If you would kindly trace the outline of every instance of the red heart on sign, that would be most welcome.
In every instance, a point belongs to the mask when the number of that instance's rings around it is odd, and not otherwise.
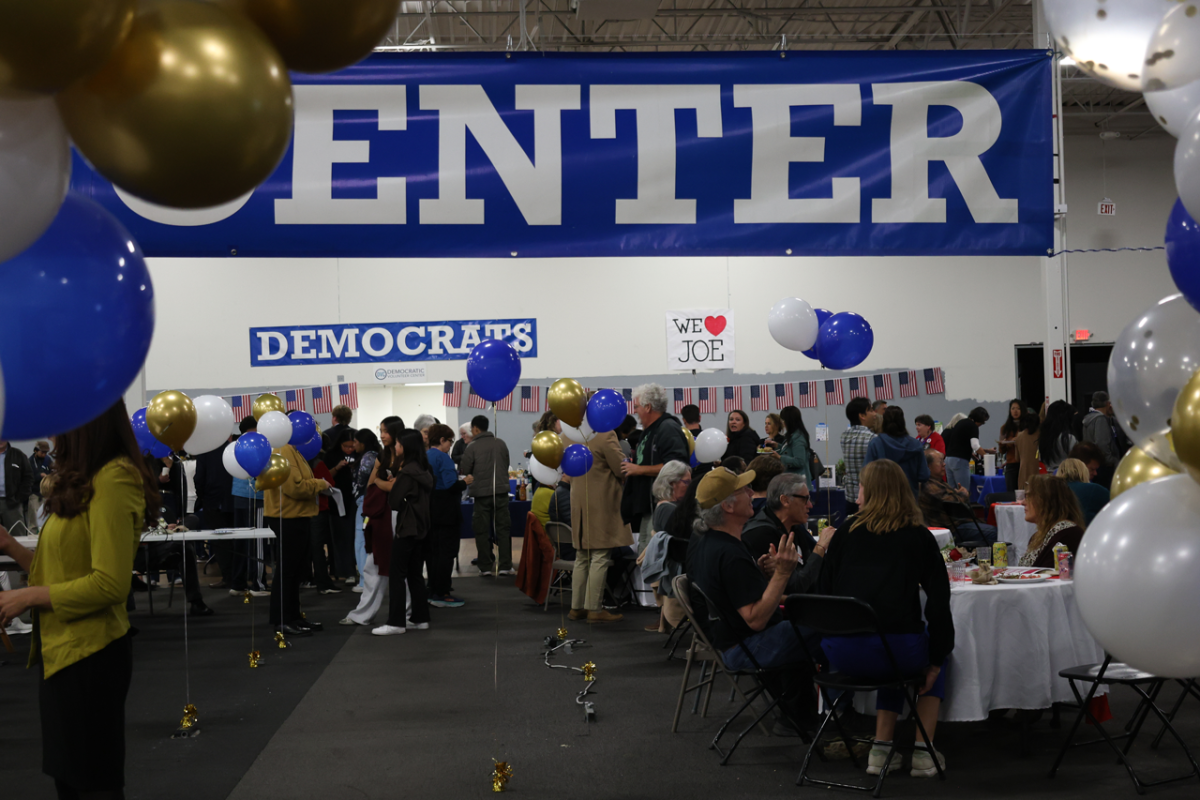
[[[711,335],[715,336],[720,334],[725,328],[727,323],[724,315],[715,317],[711,316],[706,317],[704,321],[704,325]]]

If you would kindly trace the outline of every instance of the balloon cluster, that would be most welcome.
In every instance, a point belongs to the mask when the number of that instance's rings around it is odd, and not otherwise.
[[[775,341],[787,349],[801,352],[805,355],[820,362],[826,368],[840,370],[850,369],[862,363],[872,351],[874,338],[871,326],[862,316],[852,312],[833,313],[825,309],[814,309],[807,301],[792,297],[780,300],[772,307],[768,317],[768,328]]]
[[[613,431],[623,423],[627,415],[627,404],[622,394],[612,389],[601,389],[589,397],[578,380],[563,378],[554,382],[548,390],[547,398],[548,406],[561,423],[562,433],[543,431],[534,436],[529,467],[534,479],[544,485],[554,485],[564,473],[572,477],[580,477],[590,471],[594,464],[594,456],[587,444],[595,434]]]

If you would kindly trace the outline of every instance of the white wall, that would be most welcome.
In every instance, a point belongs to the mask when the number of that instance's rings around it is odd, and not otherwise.
[[[737,376],[720,372],[695,384],[746,383],[742,376],[811,370],[815,362],[776,346],[766,331],[766,311],[778,298],[796,294],[818,306],[861,313],[875,326],[876,349],[857,372],[942,365],[947,375],[948,398],[1003,402],[1014,393],[1014,344],[1041,341],[1045,327],[1038,258],[665,258],[501,260],[419,259],[154,259],[150,262],[161,316],[147,365],[149,391],[171,388],[224,393],[333,383],[340,378],[360,382],[360,417],[373,422],[386,410],[410,421],[423,410],[443,418],[440,387],[407,387],[390,390],[370,389],[376,364],[250,368],[248,328],[255,326],[536,316],[539,329],[538,358],[525,360],[523,379],[548,381],[561,376],[653,376],[662,373],[665,361],[664,311],[669,308],[732,307],[737,318]],[[1117,204],[1117,218],[1097,218],[1094,206],[1102,197],[1099,138],[1071,137],[1066,144],[1069,248],[1159,245],[1174,193],[1170,161],[1174,140],[1152,136],[1107,144],[1107,193]],[[1162,253],[1070,256],[1071,326],[1095,329],[1100,340],[1112,340],[1131,317],[1173,289]],[[464,361],[426,361],[429,382],[465,378]],[[690,375],[680,375],[679,385],[693,382]]]

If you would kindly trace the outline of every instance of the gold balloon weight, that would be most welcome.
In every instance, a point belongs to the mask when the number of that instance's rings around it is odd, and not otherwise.
[[[504,791],[508,782],[512,775],[512,767],[506,762],[498,762],[494,760],[494,766],[492,776],[492,784],[493,792],[500,792]]]
[[[592,682],[596,680],[595,672],[596,670],[596,665],[590,661],[585,663],[581,669],[585,682]]]
[[[260,651],[254,650],[248,654],[249,664],[250,668],[256,668],[260,665],[261,656]]]
[[[275,634],[275,641],[279,649],[285,649],[289,646],[285,639],[282,631],[277,631]]]
[[[196,706],[190,703],[185,705],[182,718],[179,727],[171,738],[191,738],[199,735],[198,718],[198,712]]]

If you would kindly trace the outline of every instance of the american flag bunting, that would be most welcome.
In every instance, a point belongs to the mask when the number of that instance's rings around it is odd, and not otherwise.
[[[514,392],[510,392],[510,394],[496,402],[496,411],[512,411],[513,407],[513,400]]]
[[[632,415],[634,414],[635,404],[633,397],[632,388],[623,388],[621,391],[627,405],[627,410],[628,414]]]
[[[521,386],[521,394],[520,411],[528,413],[535,413],[539,411],[540,405],[541,387]]]
[[[351,409],[358,409],[357,382],[350,383],[342,383],[338,384],[339,394],[339,403],[345,405]]]
[[[842,379],[825,380],[825,397],[827,406],[842,406],[845,402]]]
[[[683,406],[692,404],[693,400],[691,388],[673,388],[674,404],[674,413],[679,415]]]
[[[480,396],[474,392],[473,387],[469,391],[467,406],[468,408],[483,409],[487,409],[487,402]]]
[[[817,391],[817,382],[813,381],[802,381],[798,384],[797,401],[796,405],[800,408],[818,408]]]
[[[927,394],[944,394],[945,387],[943,374],[941,368],[924,369],[925,390]]]
[[[288,411],[306,411],[306,406],[303,389],[297,389],[295,390],[287,390],[285,393],[285,409]]]
[[[768,387],[766,384],[750,385],[750,411],[767,411],[769,408]]]
[[[892,380],[890,372],[873,376],[873,381],[876,400],[892,400],[894,396]]]
[[[230,405],[234,415],[235,422],[239,422],[252,413],[252,396],[248,395],[235,395],[230,398]]]
[[[697,403],[700,413],[705,414],[713,414],[717,413],[717,404],[716,400],[717,390],[715,387],[702,387],[697,390]]]
[[[915,369],[914,370],[901,371],[898,376],[899,386],[899,393],[901,398],[918,397],[918,392]]]
[[[728,413],[742,408],[743,399],[742,386],[726,386],[724,389],[724,411]]]
[[[310,389],[313,405],[313,413],[322,414],[328,414],[332,412],[332,395],[331,386],[326,386],[320,387],[313,387]]]
[[[775,409],[779,410],[787,406],[794,405],[794,395],[793,384],[789,382],[785,384],[774,384]]]
[[[462,381],[444,381],[444,388],[443,399],[445,407],[456,408],[461,407],[462,389]]]
[[[848,379],[848,395],[851,399],[858,398],[869,399],[867,389],[866,378],[853,377]]]

